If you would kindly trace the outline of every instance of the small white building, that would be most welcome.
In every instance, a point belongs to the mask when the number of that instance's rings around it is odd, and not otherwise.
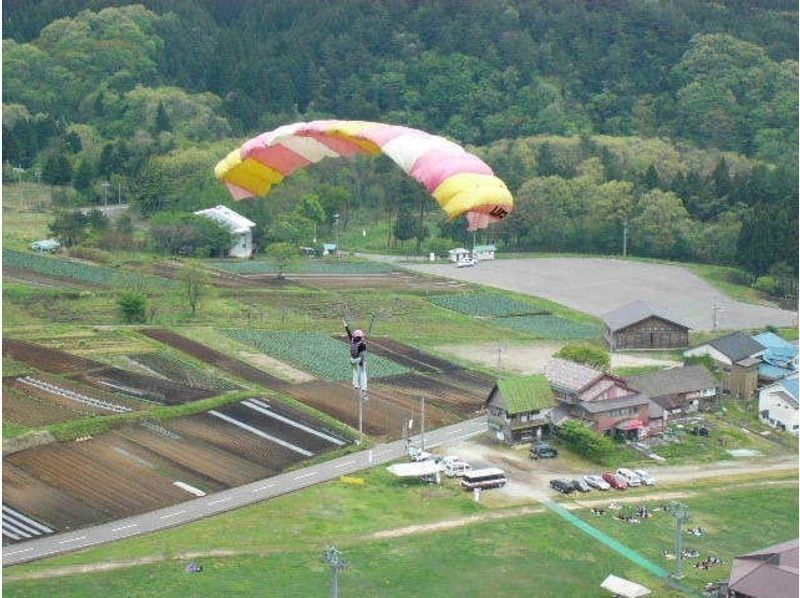
[[[496,246],[492,244],[488,245],[475,245],[473,249],[473,258],[477,260],[495,260]]]
[[[230,257],[250,258],[253,252],[252,230],[256,224],[238,213],[223,205],[219,205],[212,208],[196,211],[195,214],[208,217],[229,228],[234,237],[234,243],[229,252]]]
[[[463,247],[448,250],[449,260],[454,263],[457,263],[463,259],[471,256],[471,252]]]
[[[791,432],[796,436],[800,436],[800,422],[798,406],[798,374],[795,374],[759,390],[759,414],[762,420],[773,427]]]

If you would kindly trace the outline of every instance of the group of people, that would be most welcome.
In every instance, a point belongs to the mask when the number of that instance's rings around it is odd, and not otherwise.
[[[699,527],[695,527],[687,528],[686,532],[691,535],[697,537],[701,536],[705,533],[704,529],[698,526]]]
[[[621,511],[613,518],[632,524],[638,524],[640,520],[652,517],[653,511],[643,505],[640,505],[636,507],[635,513],[627,514],[623,511],[623,507],[616,503],[612,503],[607,506],[609,510]],[[592,507],[591,510],[594,515],[598,516],[602,516],[606,513],[606,509]]]
[[[710,555],[704,559],[700,562],[695,564],[694,567],[702,569],[707,570],[714,567],[723,565],[724,561],[716,556]]]

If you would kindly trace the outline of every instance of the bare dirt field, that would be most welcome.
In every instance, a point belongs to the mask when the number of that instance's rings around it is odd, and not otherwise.
[[[263,353],[251,353],[240,350],[239,356],[258,367],[275,373],[287,379],[292,382],[299,383],[311,381],[315,378],[307,373],[269,356]]]
[[[775,307],[747,304],[732,299],[691,272],[688,268],[672,265],[602,258],[531,258],[488,261],[481,262],[477,267],[457,269],[450,264],[416,264],[405,266],[413,270],[499,288],[549,299],[570,307],[599,317],[631,301],[644,300],[666,309],[677,319],[683,321],[696,330],[713,330],[713,304],[718,305],[718,329],[759,328],[767,325],[794,326],[797,322],[797,313]]]
[[[543,341],[535,344],[525,345],[504,345],[500,362],[500,366],[503,371],[521,374],[533,374],[542,373],[544,366],[559,349],[563,347],[564,343]],[[493,343],[469,345],[449,345],[437,347],[437,349],[463,359],[486,366],[496,368],[498,364],[498,344]],[[645,356],[621,354],[611,354],[611,368],[635,366],[658,366],[669,367],[681,365],[676,361],[657,359]]]

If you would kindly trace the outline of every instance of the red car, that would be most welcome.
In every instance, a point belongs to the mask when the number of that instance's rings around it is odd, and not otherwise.
[[[603,481],[604,479],[612,488],[620,490],[625,490],[628,486],[626,482],[617,477],[614,473],[610,472],[606,472],[602,474]]]

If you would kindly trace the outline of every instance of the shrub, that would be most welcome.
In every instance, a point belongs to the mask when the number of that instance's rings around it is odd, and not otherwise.
[[[609,370],[611,361],[608,351],[595,345],[583,343],[584,344],[570,344],[565,346],[554,355],[554,356],[575,362],[585,364],[591,367],[605,371]]]
[[[759,291],[769,295],[777,295],[779,292],[779,284],[775,277],[770,275],[765,275],[757,278],[752,287]]]
[[[567,421],[561,428],[559,434],[565,443],[571,450],[584,456],[590,460],[599,463],[603,463],[615,452],[616,448],[612,440],[607,437],[599,435],[588,428],[581,423],[576,421]]]
[[[133,291],[122,293],[118,301],[118,308],[122,319],[126,324],[141,323],[146,322],[147,299],[144,294]]]

